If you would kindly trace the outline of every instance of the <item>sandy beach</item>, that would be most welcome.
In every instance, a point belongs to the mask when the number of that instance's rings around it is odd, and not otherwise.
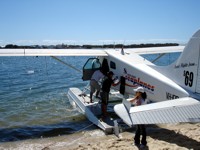
[[[120,133],[119,137],[112,135],[106,135],[99,129],[88,131],[83,131],[69,135],[49,138],[45,138],[15,142],[1,143],[0,146],[0,150],[4,150],[6,149],[13,150],[11,149],[19,150],[23,149],[31,150],[29,149],[36,150],[102,150],[106,149],[113,150],[127,150],[134,149],[136,150],[140,148],[132,145],[133,143],[133,137],[135,133],[135,127],[121,133]],[[200,123],[193,124],[187,123],[182,124],[177,124],[155,125],[147,125],[147,140],[148,144],[146,148],[142,149],[149,150],[189,150],[187,149],[194,150],[200,150]]]
[[[143,149],[149,150],[147,149],[154,150],[185,150],[189,149],[198,150],[200,149],[200,124],[192,124],[186,123],[188,124],[173,124],[161,125],[157,126],[155,125],[147,126],[147,134],[148,134],[147,138],[148,146]],[[133,138],[135,130],[133,129],[128,131],[127,131],[120,134],[120,138],[118,138],[114,135],[103,136],[94,138],[95,137],[87,137],[78,144],[76,144],[70,147],[71,150],[76,150],[74,149],[82,150],[86,149],[90,150],[94,149],[98,150],[103,149],[108,149],[112,150],[119,149],[127,150],[132,149],[140,149],[137,147],[132,145],[133,143]]]

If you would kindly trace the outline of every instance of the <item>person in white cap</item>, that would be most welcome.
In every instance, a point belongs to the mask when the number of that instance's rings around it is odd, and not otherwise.
[[[146,146],[147,145],[146,136],[146,132],[145,125],[137,125],[136,127],[136,131],[134,139],[134,145],[141,148]],[[147,97],[143,87],[138,87],[138,88],[133,90],[136,92],[136,96],[131,100],[130,101],[130,102],[134,102],[135,104],[135,106],[143,105],[145,102],[146,97]],[[141,144],[140,143],[140,135],[142,135]]]
[[[139,87],[135,89],[134,88],[135,96],[131,101],[130,99],[130,102],[134,102],[135,104],[135,106],[143,105],[145,102],[146,96],[146,92],[145,92],[143,87]]]

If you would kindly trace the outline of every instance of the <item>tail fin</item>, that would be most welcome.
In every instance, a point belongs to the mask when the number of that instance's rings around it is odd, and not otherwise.
[[[174,63],[170,66],[169,65],[170,69],[168,72],[168,75],[177,83],[182,87],[192,92],[196,93],[200,93],[200,30],[198,30],[192,37],[189,41],[187,45],[185,47],[182,53],[176,62]]]

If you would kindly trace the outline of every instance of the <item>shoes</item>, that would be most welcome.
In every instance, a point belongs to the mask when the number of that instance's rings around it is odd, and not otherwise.
[[[90,102],[85,102],[88,104],[93,103],[93,101],[88,101]]]
[[[96,97],[97,99],[101,99],[101,97],[97,96]]]
[[[140,147],[140,144],[134,143],[131,145],[138,147]]]
[[[140,147],[141,149],[146,147],[146,145],[141,144]]]
[[[134,143],[132,144],[132,145],[137,147],[141,149],[145,148],[147,146],[142,144],[141,145],[136,143]]]

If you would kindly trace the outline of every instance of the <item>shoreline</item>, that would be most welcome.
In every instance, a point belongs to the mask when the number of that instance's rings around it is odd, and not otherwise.
[[[118,149],[128,150],[131,149],[139,149],[133,145],[133,138],[135,134],[135,128],[133,128],[128,130],[121,133],[118,139],[114,134],[110,135],[105,135],[103,131],[99,129],[92,130],[79,132],[69,135],[47,138],[36,139],[32,139],[21,141],[2,143],[0,145],[0,150],[13,150],[11,149],[19,150],[23,149],[24,150],[28,149],[39,150],[87,150],[94,149],[98,150],[107,149],[111,150]],[[191,124],[189,123],[183,123],[179,124],[175,124],[155,125],[146,125],[147,133],[147,146],[144,150],[172,150],[170,149],[177,150],[186,150],[190,149],[192,150],[196,150],[200,149],[200,123]]]

